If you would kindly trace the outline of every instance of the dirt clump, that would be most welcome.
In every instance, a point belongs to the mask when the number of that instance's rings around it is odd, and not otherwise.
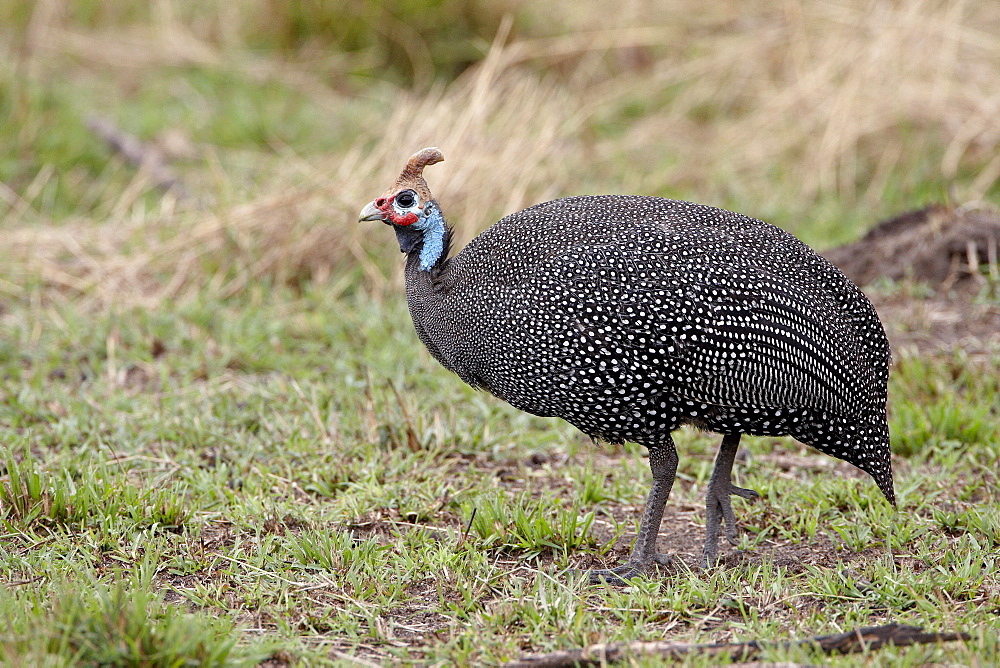
[[[934,286],[948,285],[958,281],[981,278],[984,270],[1000,271],[1000,213],[987,209],[964,209],[935,204],[922,209],[911,211],[879,223],[858,241],[827,251],[824,255],[860,286],[884,277],[896,281],[907,279],[929,283]]]
[[[895,355],[922,354],[960,349],[971,354],[993,355],[1000,351],[1000,212],[987,208],[954,207],[937,204],[905,213],[879,223],[858,241],[828,251],[823,254],[865,291],[880,315]],[[877,282],[880,278],[896,282],[889,290]]]

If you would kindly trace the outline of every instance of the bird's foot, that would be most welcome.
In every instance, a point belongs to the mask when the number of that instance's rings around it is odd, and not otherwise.
[[[759,498],[759,493],[754,490],[737,487],[730,482],[720,490],[710,486],[707,496],[706,509],[708,513],[706,527],[706,541],[703,552],[702,567],[709,568],[716,565],[718,553],[717,543],[720,525],[724,522],[726,537],[729,543],[733,545],[738,545],[737,525],[730,497],[737,496],[749,500]]]
[[[645,574],[653,563],[661,565],[667,565],[671,563],[670,555],[663,553],[653,553],[649,563],[644,564],[639,561],[628,560],[625,564],[609,569],[596,569],[587,572],[590,584],[597,584],[605,583],[617,586],[623,586],[628,584],[627,580]]]

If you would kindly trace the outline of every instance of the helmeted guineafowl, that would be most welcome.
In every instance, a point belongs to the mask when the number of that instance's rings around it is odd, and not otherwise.
[[[629,561],[615,569],[591,571],[591,580],[621,581],[666,558],[656,551],[656,537],[679,459],[670,433],[685,423],[724,435],[707,491],[707,534],[702,563],[715,564],[721,521],[731,542],[735,542],[735,520],[729,496],[755,497],[757,493],[731,484],[731,471],[741,435],[788,435],[870,473],[890,504],[894,501],[886,411],[889,345],[872,303],[840,271],[793,236],[769,224],[731,212],[687,202],[640,196],[569,197],[539,204],[504,218],[478,236],[454,257],[449,257],[451,231],[422,176],[424,167],[444,160],[439,149],[427,148],[412,156],[393,186],[361,211],[361,221],[380,220],[392,226],[405,259],[407,303],[419,338],[437,360],[473,387],[484,389],[520,409],[536,415],[561,417],[592,437],[615,443],[633,441],[648,447],[653,483]]]

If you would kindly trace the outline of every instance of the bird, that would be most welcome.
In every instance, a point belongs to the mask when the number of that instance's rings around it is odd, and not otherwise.
[[[886,406],[891,351],[881,321],[869,300],[843,273],[797,238],[773,225],[737,213],[691,202],[636,195],[572,196],[541,203],[500,219],[452,256],[453,232],[422,174],[425,168],[445,159],[439,148],[425,148],[412,155],[391,187],[361,210],[358,221],[381,221],[392,228],[405,259],[405,296],[417,336],[434,358],[470,386],[491,393],[516,408],[538,416],[561,418],[596,440],[617,444],[634,442],[647,447],[652,482],[631,554],[619,567],[588,571],[590,582],[621,584],[671,560],[655,548],[662,518],[679,460],[671,433],[685,424],[723,436],[706,491],[706,537],[701,563],[706,568],[718,564],[718,538],[723,524],[730,544],[739,543],[731,496],[754,499],[759,493],[732,484],[732,469],[742,435],[788,436],[869,473],[888,502],[895,507]]]

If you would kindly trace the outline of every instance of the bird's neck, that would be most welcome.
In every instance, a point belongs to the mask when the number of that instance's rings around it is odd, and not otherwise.
[[[408,255],[407,265],[408,269],[414,265],[414,254],[416,257],[415,270],[427,272],[442,268],[446,262],[450,247],[452,230],[445,222],[440,211],[435,205],[428,216],[410,226],[396,228],[400,249]]]
[[[419,337],[435,359],[468,382],[474,383],[473,376],[450,353],[454,342],[460,340],[464,333],[457,330],[453,303],[444,297],[454,288],[453,283],[458,277],[448,256],[453,228],[443,224],[430,235],[416,236],[417,231],[413,231],[412,246],[406,251],[405,278],[406,296],[410,314]]]

